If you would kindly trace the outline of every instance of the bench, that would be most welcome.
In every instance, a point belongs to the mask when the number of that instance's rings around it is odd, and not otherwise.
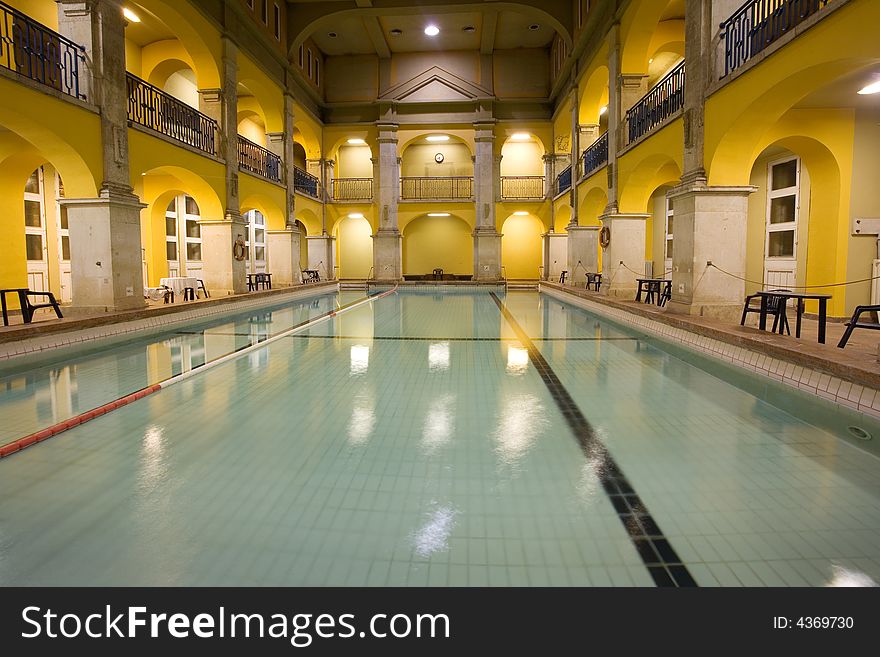
[[[857,328],[861,328],[875,330],[880,330],[880,323],[873,321],[860,321],[860,316],[865,312],[877,313],[880,309],[880,305],[858,305],[855,309],[850,321],[846,322],[845,326],[847,327],[841,339],[838,344],[838,348],[844,348],[848,341],[853,331]]]

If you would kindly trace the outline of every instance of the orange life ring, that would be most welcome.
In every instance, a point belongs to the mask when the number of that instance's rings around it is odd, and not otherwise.
[[[599,242],[602,248],[606,248],[609,246],[611,239],[611,232],[609,226],[603,226],[600,231],[599,236]]]
[[[246,254],[246,245],[243,239],[242,240],[240,236],[235,242],[233,248],[233,256],[236,261],[244,261]]]

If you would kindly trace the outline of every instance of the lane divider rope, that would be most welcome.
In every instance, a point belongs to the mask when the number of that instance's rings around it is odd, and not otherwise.
[[[395,285],[392,289],[375,295],[365,297],[298,324],[262,341],[254,343],[197,367],[131,393],[95,408],[84,412],[4,445],[0,446],[0,460],[30,446],[58,435],[66,431],[139,400],[170,386],[190,378],[195,375],[269,345],[300,331],[314,326],[367,303],[373,302],[397,292],[399,286]]]

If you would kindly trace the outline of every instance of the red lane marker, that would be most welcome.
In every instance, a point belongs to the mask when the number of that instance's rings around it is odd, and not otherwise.
[[[0,458],[6,457],[25,448],[48,439],[116,409],[143,398],[161,389],[161,385],[155,384],[98,407],[84,412],[72,418],[66,419],[51,426],[11,442],[0,447]]]

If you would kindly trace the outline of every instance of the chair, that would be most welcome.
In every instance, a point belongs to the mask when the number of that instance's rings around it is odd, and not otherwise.
[[[874,330],[880,330],[880,324],[876,321],[865,322],[859,321],[861,314],[866,312],[875,313],[874,318],[876,318],[876,314],[880,309],[880,305],[858,305],[855,309],[850,321],[846,322],[846,329],[842,337],[837,346],[840,348],[844,348],[848,341],[853,331],[857,328],[862,328]]]
[[[779,327],[781,321],[781,330],[785,330],[790,336],[791,334],[785,311],[785,298],[780,296],[770,295],[766,301],[767,314],[774,317],[772,332],[776,332]],[[746,317],[748,313],[756,313],[760,314],[760,304],[757,306],[750,305],[752,301],[756,299],[760,301],[762,295],[754,294],[746,297],[741,320],[741,325],[744,325]],[[784,289],[775,289],[768,292],[790,292],[790,290]]]
[[[170,303],[174,303],[175,299],[174,291],[171,287],[165,286],[161,286],[164,290],[163,299],[164,304],[168,304],[170,299]]]
[[[602,273],[589,273],[589,271],[586,275],[587,277],[585,287],[587,289],[589,289],[591,285],[593,286],[595,291],[599,291],[601,285]]]
[[[559,281],[557,281],[561,284],[564,284],[567,274],[567,270],[562,270],[559,277]]]
[[[184,301],[191,301],[196,300],[195,289],[191,287],[184,287]]]
[[[443,276],[443,269],[441,268],[435,268],[433,271],[433,276],[434,280],[442,280]]]
[[[58,318],[64,318],[59,306],[52,292],[39,292],[27,290],[19,296],[22,302],[21,307],[22,315],[25,323],[31,323],[36,310],[43,308],[53,308]],[[44,303],[31,303],[29,296],[47,297],[48,301]]]
[[[197,279],[197,284],[198,286],[196,291],[197,295],[200,289],[203,293],[204,292],[206,298],[210,298],[210,296],[206,288],[203,280],[201,279]]]
[[[658,300],[658,306],[664,307],[671,298],[671,288],[672,284],[671,281],[667,281],[663,286],[663,288],[659,295]]]

